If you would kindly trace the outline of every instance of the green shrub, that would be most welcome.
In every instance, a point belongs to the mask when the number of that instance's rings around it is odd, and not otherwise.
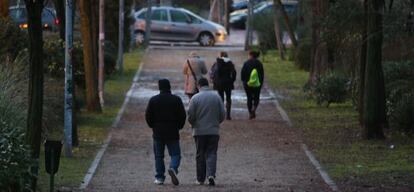
[[[0,49],[0,55],[2,56],[7,55],[14,59],[19,53],[21,51],[28,47],[27,40],[27,33],[23,32],[15,23],[8,19],[0,17],[0,40],[1,44]]]
[[[311,54],[312,47],[311,42],[305,39],[303,39],[299,44],[297,48],[294,51],[294,62],[296,66],[303,70],[308,71],[310,70]]]
[[[252,22],[252,26],[255,31],[256,31],[258,38],[260,49],[263,50],[273,49],[276,48],[276,40],[274,28],[274,23],[273,16],[270,14],[258,14],[260,15],[255,15],[254,20],[254,22]]]
[[[44,41],[44,60],[46,73],[54,77],[64,77],[65,59],[65,42],[58,38],[52,38]],[[83,48],[81,42],[75,40],[74,44],[73,55],[73,63],[74,75],[84,75],[83,60]]]
[[[384,64],[384,73],[386,88],[387,109],[387,113],[391,126],[397,129],[406,131],[407,132],[414,132],[414,66],[414,61],[409,61],[407,62],[388,62]]]
[[[27,67],[27,55],[23,54],[17,56],[16,60],[13,61],[0,59],[0,142],[0,187],[1,191],[23,191],[27,190],[27,178],[29,175],[29,168],[34,164],[30,157],[30,152],[28,146],[25,145],[25,138],[26,114],[25,108],[27,99],[25,97],[27,89],[27,75],[26,71]]]
[[[326,104],[327,108],[332,103],[342,103],[346,101],[348,94],[348,79],[342,76],[335,73],[328,73],[318,78],[315,85],[311,89],[313,95],[318,105]]]
[[[44,62],[46,66],[45,72],[53,77],[64,77],[65,59],[65,42],[60,39],[53,38],[45,41],[44,44]],[[83,85],[83,78],[81,77],[84,73],[83,56],[83,47],[81,41],[75,41],[73,45],[73,62],[74,74],[76,78],[78,84]],[[105,71],[107,75],[112,74],[115,70],[117,55],[117,51],[114,45],[111,42],[107,41],[105,43],[105,52],[104,56],[105,62]]]

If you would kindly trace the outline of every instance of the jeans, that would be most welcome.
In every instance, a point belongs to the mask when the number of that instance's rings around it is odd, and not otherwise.
[[[218,89],[217,91],[221,98],[222,98],[223,102],[225,101],[224,99],[224,95],[226,95],[226,103],[231,103],[231,96],[232,90],[230,89]]]
[[[219,139],[219,135],[203,135],[201,136],[194,136],[195,141],[196,145],[196,163],[197,177],[197,181],[201,182],[205,182],[206,176],[211,176],[216,177],[217,152]]]
[[[246,93],[247,99],[247,105],[249,112],[252,112],[254,108],[255,110],[259,104],[260,100],[260,97],[261,87],[248,87],[246,84],[244,87]]]
[[[179,140],[169,140],[165,141],[165,140],[154,139],[153,145],[155,160],[156,175],[155,176],[156,179],[165,180],[165,174],[164,156],[165,146],[167,146],[168,152],[171,158],[171,161],[169,167],[178,173],[178,169],[180,164],[181,156],[181,152],[180,147]]]

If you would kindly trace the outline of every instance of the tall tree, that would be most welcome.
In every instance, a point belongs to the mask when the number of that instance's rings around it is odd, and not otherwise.
[[[101,108],[99,100],[98,91],[97,77],[98,55],[98,49],[97,45],[98,41],[98,16],[97,12],[98,8],[98,0],[80,0],[79,3],[81,19],[81,31],[83,46],[84,68],[85,72],[86,94],[86,107],[88,111],[95,112],[101,112]]]
[[[104,28],[105,6],[104,0],[99,0],[99,26],[98,55],[98,61],[99,65],[98,70],[98,89],[100,101],[101,106],[104,106],[104,73],[105,67],[104,54],[104,50],[105,32]]]
[[[145,36],[144,45],[145,47],[149,46],[151,37],[151,23],[152,7],[152,0],[147,0],[147,7],[145,27]]]
[[[9,13],[9,0],[2,0],[0,3],[0,17],[8,17]]]
[[[27,12],[29,42],[29,64],[30,62],[29,71],[29,104],[27,121],[26,142],[31,147],[31,157],[38,162],[40,151],[41,139],[43,107],[43,39],[41,17],[43,6],[43,0],[25,0]],[[38,163],[31,168],[31,172],[33,176],[31,182],[31,188],[35,192],[37,180],[36,177],[38,174]]]
[[[382,18],[384,10],[384,0],[368,0],[368,26],[367,30],[368,34],[367,45],[367,56],[365,72],[364,102],[363,111],[363,124],[364,130],[363,134],[366,139],[383,139],[384,137],[383,128],[387,126],[385,96],[384,78],[382,64],[382,51],[383,35]]]
[[[117,65],[119,70],[122,75],[123,73],[123,55],[124,51],[123,47],[124,35],[123,31],[124,27],[123,28],[124,20],[124,7],[125,3],[124,0],[120,0],[119,2],[118,9],[119,7],[118,14],[118,40],[117,38],[118,46]]]
[[[160,5],[165,6],[172,6],[172,0],[160,0]]]
[[[322,35],[325,29],[323,27],[321,22],[322,18],[326,15],[327,9],[328,11],[329,0],[313,0],[312,3],[312,48],[311,53],[312,53],[310,70],[308,83],[311,85],[314,85],[318,77],[325,72],[328,68],[328,46],[326,40],[322,39]]]
[[[358,104],[359,120],[361,127],[363,124],[363,117],[364,109],[363,111],[364,101],[364,95],[365,79],[365,75],[367,56],[367,37],[368,39],[367,31],[367,27],[368,23],[367,19],[368,5],[368,0],[364,0],[363,2],[364,10],[364,19],[363,24],[364,22],[364,28],[362,31],[362,44],[360,54],[359,78],[358,91]]]
[[[287,31],[291,40],[293,46],[296,47],[297,47],[297,43],[298,44],[291,24],[290,23],[288,14],[287,14],[281,1],[282,0],[274,0],[274,4],[278,9],[279,10],[281,15],[283,18],[284,23]]]
[[[281,8],[279,7],[283,5],[281,3],[279,4],[278,5],[277,0],[274,0],[273,8],[274,18],[274,28],[277,44],[278,50],[281,60],[285,60],[283,45],[283,42],[281,38],[280,22],[279,23],[280,15],[280,10],[284,8],[283,7]]]

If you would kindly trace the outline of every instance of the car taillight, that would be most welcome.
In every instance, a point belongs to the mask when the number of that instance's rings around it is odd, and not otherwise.
[[[22,29],[27,29],[28,28],[28,24],[21,24],[18,26]]]
[[[55,19],[54,22],[57,26],[60,22],[58,19]]]

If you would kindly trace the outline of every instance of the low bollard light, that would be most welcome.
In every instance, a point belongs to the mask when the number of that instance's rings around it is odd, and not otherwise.
[[[58,170],[59,166],[60,154],[61,154],[62,142],[60,141],[47,140],[45,143],[45,165],[46,171],[50,176],[50,192],[53,192],[54,190],[54,174],[56,174]]]

